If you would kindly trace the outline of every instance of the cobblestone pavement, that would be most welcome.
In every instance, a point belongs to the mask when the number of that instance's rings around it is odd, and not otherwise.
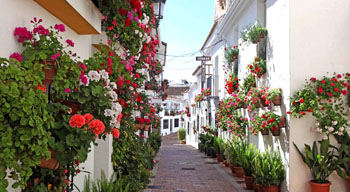
[[[201,153],[193,147],[188,145],[180,145],[176,133],[163,137],[163,143],[157,158],[159,159],[155,178],[145,191],[164,192],[237,192],[246,191],[241,188],[243,180],[234,179],[228,168],[225,168],[223,164],[218,164],[216,159],[209,158],[204,154]]]

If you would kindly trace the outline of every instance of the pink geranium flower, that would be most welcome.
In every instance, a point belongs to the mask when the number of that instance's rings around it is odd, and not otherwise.
[[[65,32],[65,26],[62,24],[56,24],[54,27],[55,29],[61,32]]]
[[[20,62],[22,61],[22,57],[21,54],[17,53],[19,52],[15,52],[11,54],[10,57],[11,58],[15,59]]]
[[[68,39],[67,38],[66,43],[72,47],[74,47],[74,42],[72,40]]]

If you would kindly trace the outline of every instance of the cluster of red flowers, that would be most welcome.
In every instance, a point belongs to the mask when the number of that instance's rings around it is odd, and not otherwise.
[[[230,94],[235,93],[233,92],[238,92],[239,90],[239,80],[235,75],[231,74],[228,79],[225,79],[225,85],[226,91]]]
[[[85,125],[87,125],[89,126],[83,129],[88,130],[90,130],[97,136],[101,134],[105,131],[105,126],[102,121],[101,121],[97,119],[93,119],[93,117],[91,114],[87,114],[81,115],[77,114],[72,116],[69,122],[69,124],[72,128],[77,127],[77,128],[81,128]]]
[[[248,65],[248,70],[249,68],[250,72],[255,74],[259,77],[257,78],[261,78],[262,75],[266,73],[266,61],[259,57],[255,57],[255,58],[253,63]]]
[[[341,74],[337,74],[336,76],[331,78],[326,77],[322,78],[324,79],[318,80],[314,77],[310,78],[310,81],[314,83],[315,83],[317,89],[317,93],[321,98],[326,99],[331,99],[329,98],[334,97],[338,98],[341,94],[346,95],[348,94],[347,89],[349,89],[350,87],[347,82],[346,82],[343,80],[341,80],[342,76]]]

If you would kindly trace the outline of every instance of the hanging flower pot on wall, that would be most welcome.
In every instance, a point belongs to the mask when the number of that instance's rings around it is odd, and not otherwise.
[[[260,131],[262,135],[268,135],[268,129],[264,129],[266,130],[262,130]]]
[[[44,85],[45,84],[51,85],[53,81],[54,80],[52,80],[55,75],[56,77],[57,72],[56,70],[55,63],[53,61],[49,60],[41,60],[40,63],[44,65],[42,68],[42,70],[45,74],[45,79],[43,81]]]
[[[47,160],[46,158],[42,158],[41,160],[41,164],[38,166],[45,168],[54,170],[58,169],[59,165],[59,164],[56,159],[55,156],[56,158],[56,150],[50,149],[49,149],[51,153],[51,158]]]
[[[273,136],[280,136],[280,128],[276,127],[274,127],[270,129],[271,131]]]

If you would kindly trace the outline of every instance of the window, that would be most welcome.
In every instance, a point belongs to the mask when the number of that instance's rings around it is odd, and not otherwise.
[[[167,119],[165,120],[163,120],[163,129],[168,129],[169,127],[169,120]]]
[[[174,127],[179,127],[179,119],[175,119],[174,122]]]
[[[207,88],[210,88],[211,90],[212,86],[212,76],[211,76],[207,78]]]

